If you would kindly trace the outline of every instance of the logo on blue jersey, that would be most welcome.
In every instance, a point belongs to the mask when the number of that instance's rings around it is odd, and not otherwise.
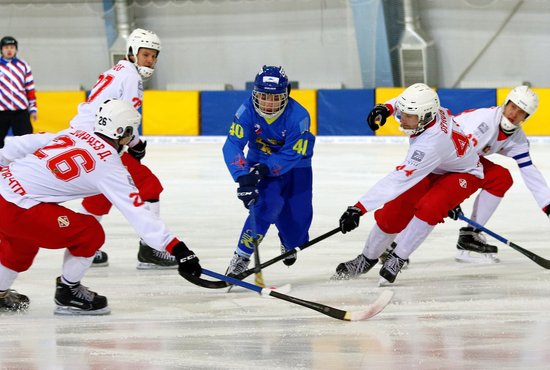
[[[260,125],[256,123],[255,125],[254,123],[254,131],[256,135],[260,135],[262,134],[262,130]]]
[[[421,162],[423,159],[425,155],[425,152],[419,151],[420,150],[415,150],[412,156],[411,155],[411,160],[418,162]]]

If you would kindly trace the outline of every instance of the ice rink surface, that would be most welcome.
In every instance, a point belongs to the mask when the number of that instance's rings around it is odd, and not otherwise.
[[[365,322],[341,322],[309,309],[273,298],[263,298],[251,291],[236,287],[231,293],[197,287],[182,279],[175,270],[141,271],[136,269],[137,235],[115,209],[102,221],[108,235],[104,250],[109,253],[111,266],[91,269],[82,284],[108,297],[112,315],[95,317],[61,317],[53,315],[55,279],[60,273],[62,251],[41,250],[30,270],[21,274],[12,288],[31,297],[31,307],[26,314],[0,314],[0,369],[427,369],[549,369],[550,363],[550,273],[509,247],[489,238],[498,247],[501,263],[492,265],[461,264],[454,261],[456,239],[462,223],[446,219],[411,257],[411,266],[402,272],[390,288],[395,294],[392,301],[381,314]],[[200,258],[203,267],[224,273],[247,212],[235,196],[235,188],[221,156],[222,141],[207,138],[189,142],[151,141],[144,161],[161,179],[165,188],[160,215]],[[401,138],[385,142],[335,141],[325,138],[317,143],[314,161],[314,218],[310,233],[311,239],[336,227],[341,213],[380,178],[393,169],[403,158],[408,147]],[[292,284],[290,295],[347,310],[358,310],[377,299],[378,267],[354,281],[329,281],[337,264],[359,255],[373,222],[372,214],[365,215],[359,228],[346,236],[339,233],[299,253],[297,263],[289,269],[279,262],[262,271],[267,284]],[[550,224],[523,183],[514,160],[492,156],[495,161],[511,169],[515,183],[487,227],[540,256],[550,258]],[[550,143],[542,141],[532,144],[532,158],[546,178],[550,178]],[[276,230],[272,228],[260,247],[262,262],[280,253]],[[462,205],[469,217],[472,198]]]

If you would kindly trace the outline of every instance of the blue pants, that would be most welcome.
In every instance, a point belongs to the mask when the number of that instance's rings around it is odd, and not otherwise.
[[[305,168],[295,168],[278,177],[268,177],[261,180],[258,186],[260,194],[257,202],[253,207],[254,219],[249,215],[242,230],[236,252],[240,255],[249,256],[253,253],[253,241],[254,229],[260,242],[272,224],[277,227],[281,243],[289,250],[308,242],[309,238],[308,230],[311,224],[313,215],[312,198],[312,167]]]

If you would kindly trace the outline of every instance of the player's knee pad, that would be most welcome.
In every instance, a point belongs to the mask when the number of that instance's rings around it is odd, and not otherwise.
[[[104,230],[100,223],[91,215],[82,215],[82,219],[79,220],[82,223],[81,228],[87,232],[85,234],[81,232],[82,236],[75,240],[72,247],[68,248],[73,256],[82,257],[89,257],[102,247],[106,239]]]
[[[513,183],[513,179],[509,171],[509,170],[499,166],[493,170],[489,178],[484,180],[482,188],[491,194],[498,197],[504,197],[505,193],[512,187]]]
[[[412,219],[413,213],[406,210],[402,212],[383,212],[383,208],[376,211],[374,217],[379,228],[384,232],[388,234],[395,234],[401,232]]]
[[[26,271],[31,267],[35,257],[39,251],[37,247],[34,251],[26,250],[25,254],[15,253],[0,253],[0,259],[3,266],[17,272],[22,272]]]
[[[449,206],[435,202],[425,201],[420,205],[419,205],[414,214],[414,216],[430,225],[434,226],[443,221],[445,217],[447,217],[449,210],[453,208],[453,206]]]

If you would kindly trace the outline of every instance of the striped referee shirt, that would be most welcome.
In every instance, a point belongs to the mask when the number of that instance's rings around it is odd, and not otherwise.
[[[34,80],[30,66],[24,61],[18,58],[8,59],[0,58],[0,111],[6,111],[29,110],[30,113],[36,112],[37,110]]]

